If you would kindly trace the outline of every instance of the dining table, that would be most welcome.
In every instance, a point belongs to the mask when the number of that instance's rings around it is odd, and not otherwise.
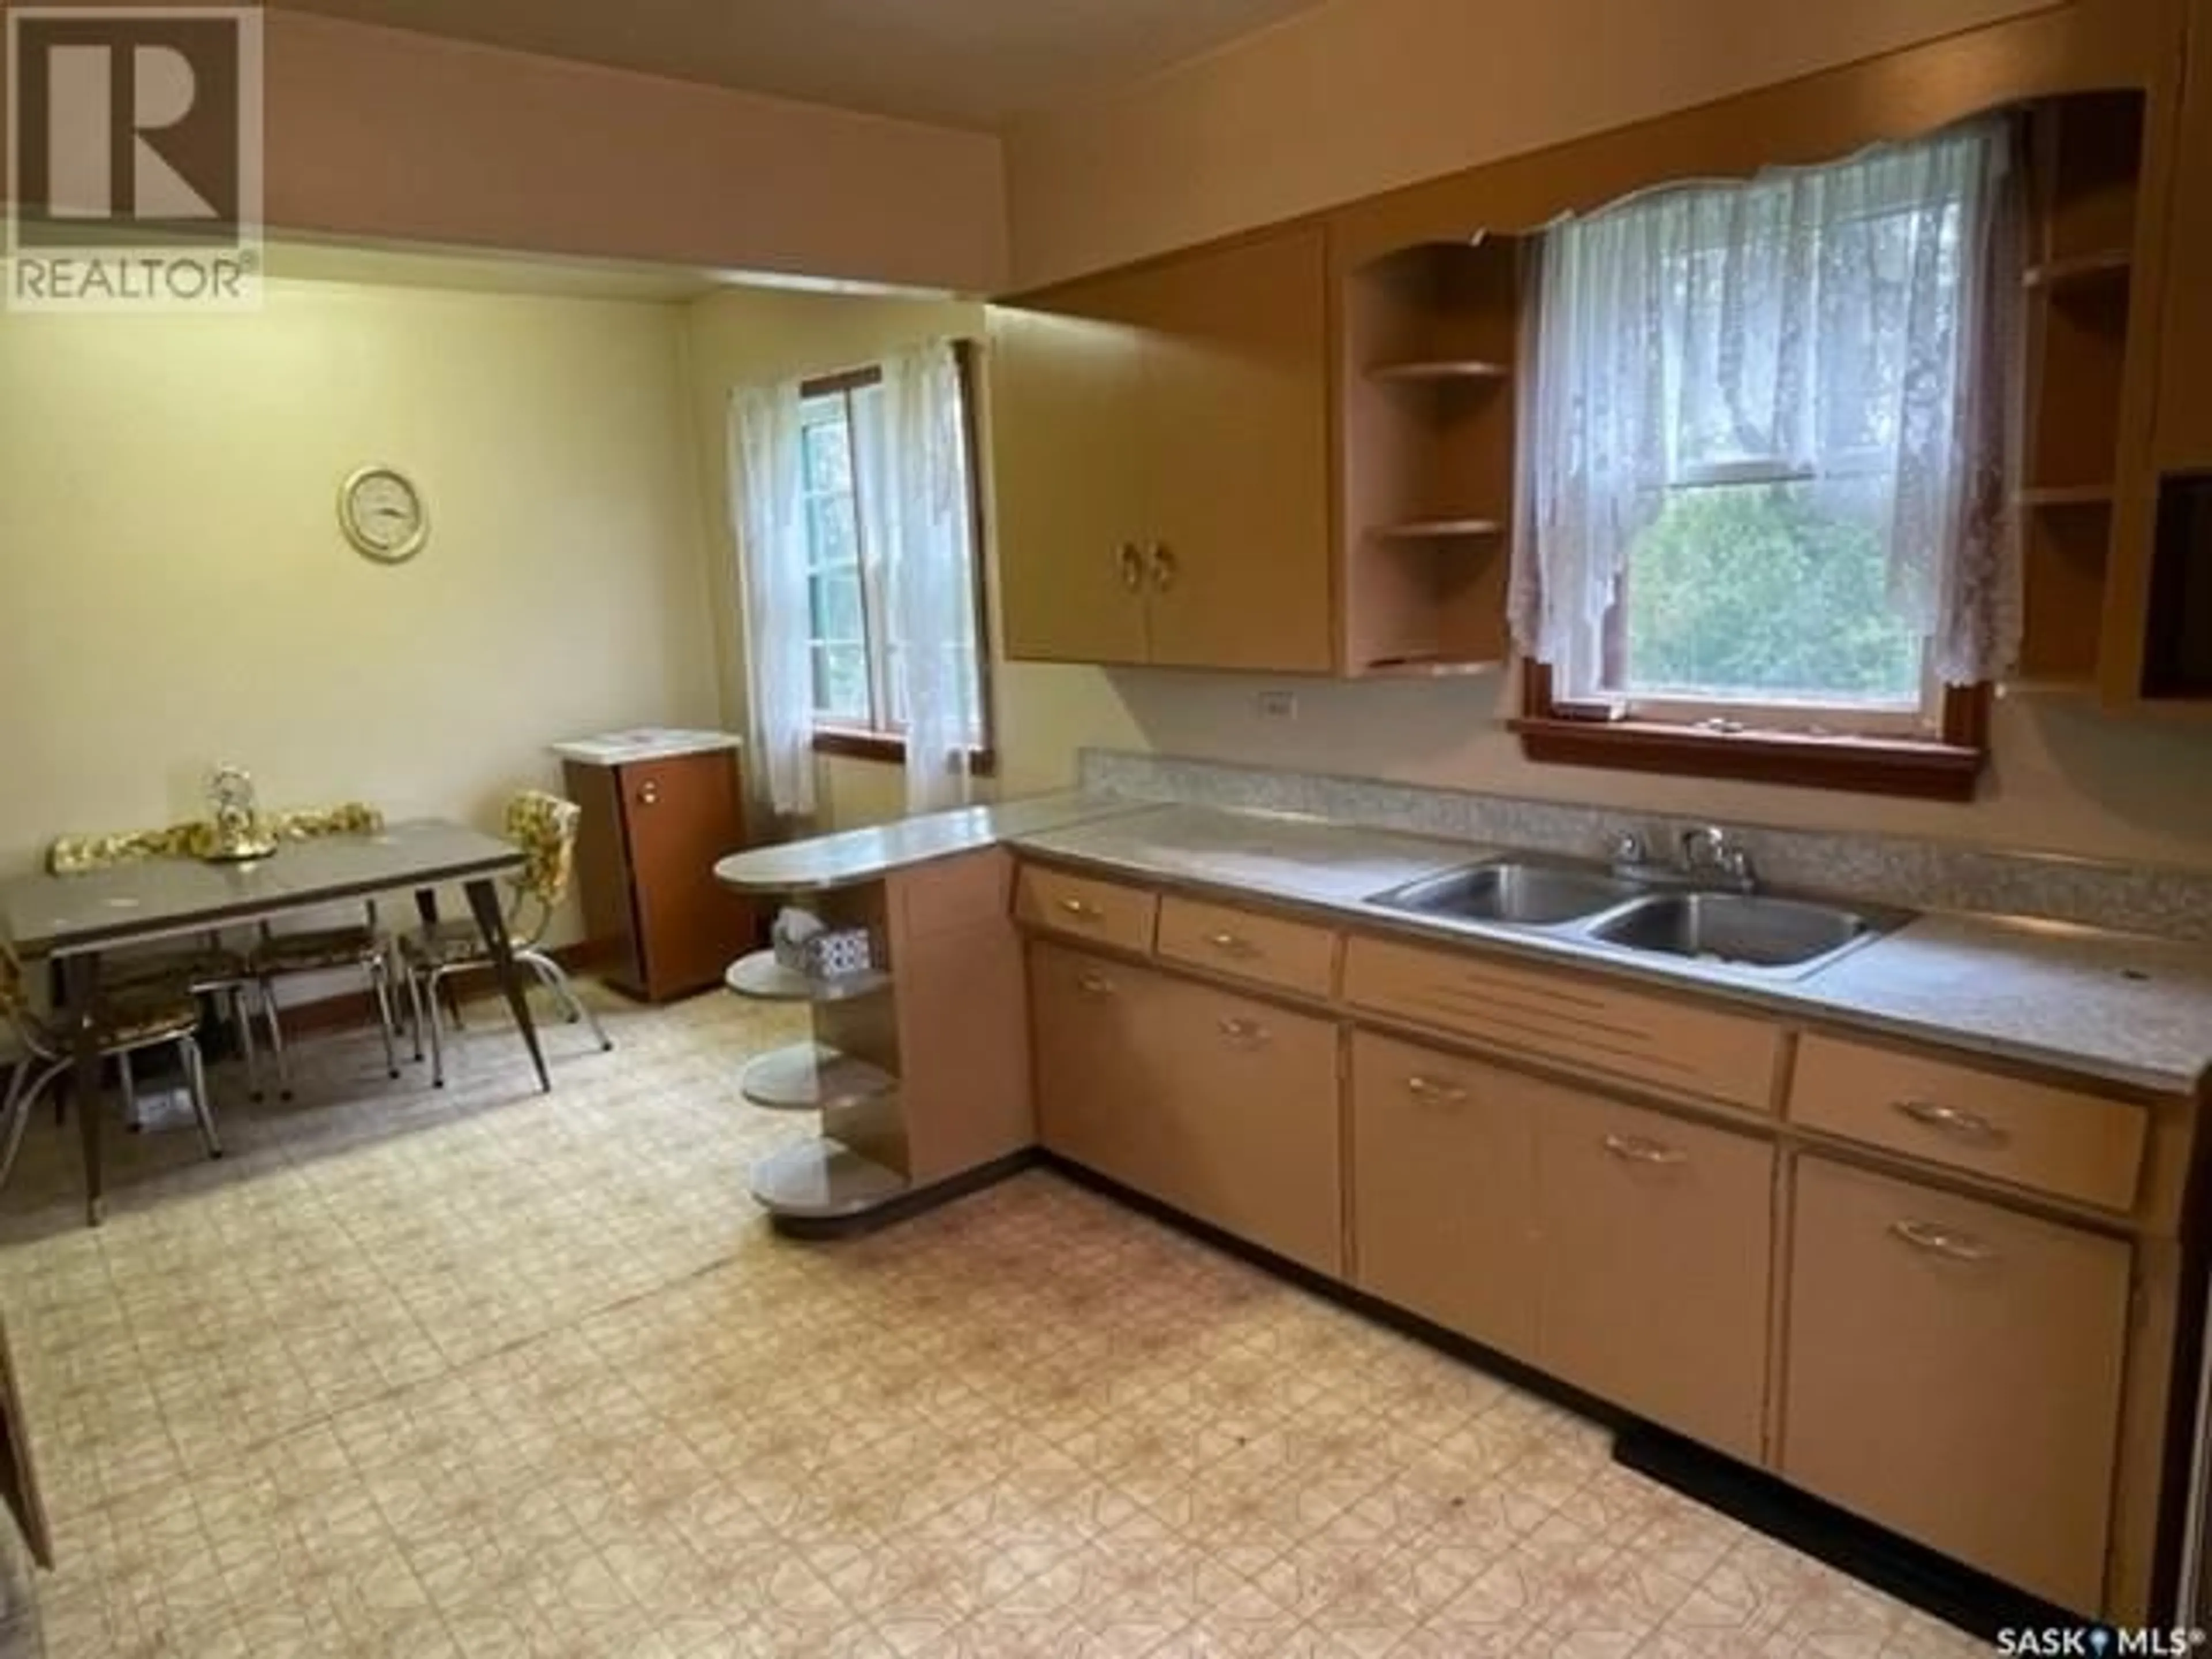
[[[56,1026],[73,1048],[72,1091],[78,1106],[88,1224],[97,1227],[104,1218],[99,1102],[103,1062],[94,1015],[102,956],[131,947],[256,923],[344,902],[410,891],[426,926],[438,920],[437,890],[459,884],[484,939],[492,971],[513,1014],[541,1091],[551,1089],[544,1059],[512,950],[495,882],[521,868],[526,855],[516,844],[456,823],[428,818],[396,823],[374,831],[283,842],[268,856],[234,863],[159,857],[80,873],[25,875],[0,882],[0,932],[20,960],[51,962],[58,979]]]

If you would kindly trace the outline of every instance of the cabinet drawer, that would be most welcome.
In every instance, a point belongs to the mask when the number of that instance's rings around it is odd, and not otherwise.
[[[1787,1479],[1855,1512],[2079,1613],[2101,1612],[2132,1262],[2124,1243],[1807,1156],[1798,1162],[1781,1467]]]
[[[1545,1103],[1546,1085],[1478,1062],[1362,1031],[1352,1040],[1352,1215],[1355,1282],[1364,1291],[1516,1358],[1534,1360],[1536,1322],[1535,1122]]]
[[[1536,1100],[1540,1257],[1538,1358],[1540,1365],[1593,1394],[1747,1462],[1760,1460],[1765,1414],[1775,1149],[1765,1141],[1559,1087],[1547,1087]]]
[[[1017,915],[1024,923],[1127,951],[1148,953],[1152,947],[1158,900],[1152,893],[1121,884],[1031,866],[1023,867],[1018,884]]]
[[[1788,1106],[1791,1119],[1809,1127],[2051,1194],[2125,1212],[2136,1200],[2148,1128],[2146,1109],[2136,1105],[1895,1051],[1815,1036],[1801,1042]]]
[[[1540,1056],[1573,1067],[1762,1110],[1770,1110],[1781,1041],[1779,1031],[1762,1022],[1614,988],[1592,979],[1531,970],[1475,957],[1357,937],[1346,946],[1345,999],[1355,1006],[1463,1033],[1493,1046]]]
[[[1323,999],[1333,990],[1336,936],[1327,929],[1189,900],[1170,897],[1160,902],[1158,947],[1160,957],[1182,961],[1229,975]]]

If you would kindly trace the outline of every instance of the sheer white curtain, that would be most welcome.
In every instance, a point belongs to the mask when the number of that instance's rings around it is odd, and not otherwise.
[[[810,817],[816,809],[807,532],[805,521],[799,384],[792,380],[778,386],[741,389],[733,397],[729,423],[733,518],[744,614],[755,776],[763,781],[769,805],[779,817]]]
[[[862,544],[878,569],[888,623],[886,675],[896,714],[905,728],[907,806],[918,812],[964,804],[972,797],[971,752],[981,732],[973,511],[961,374],[954,346],[948,341],[935,341],[891,356],[881,364],[881,382],[854,400]]]
[[[1950,684],[1989,678],[2008,665],[2019,641],[2021,605],[2008,492],[2013,319],[2020,257],[2008,204],[2008,127],[1992,118],[1910,144],[1881,147],[1836,166],[1765,173],[1747,183],[1688,187],[1631,200],[1547,232],[1540,252],[1531,379],[1523,388],[1520,509],[1510,604],[1516,641],[1524,654],[1561,668],[1570,684],[1593,664],[1631,545],[1677,488],[1773,478],[1804,482],[1834,511],[1866,517],[1883,540],[1892,605],[1927,639],[1929,670]]]

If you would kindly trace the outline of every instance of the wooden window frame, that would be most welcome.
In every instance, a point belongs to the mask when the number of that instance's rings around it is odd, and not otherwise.
[[[1945,689],[1938,732],[1931,738],[1830,734],[1755,728],[1725,732],[1654,720],[1592,719],[1563,709],[1549,664],[1528,662],[1522,666],[1522,712],[1509,723],[1530,761],[1944,800],[1971,800],[1987,761],[1990,689],[1986,684]]]
[[[978,405],[979,369],[975,342],[963,339],[953,343],[960,386],[962,425],[968,460],[969,532],[974,556],[978,692],[982,743],[969,750],[969,775],[993,778],[997,769],[989,581]],[[813,750],[819,755],[903,766],[908,749],[903,734],[873,726],[860,727],[817,717],[814,720]],[[801,398],[851,393],[880,384],[883,374],[876,366],[865,366],[801,380]],[[863,575],[864,628],[868,631],[872,708],[879,705],[873,629],[877,624]],[[866,523],[859,509],[860,479],[854,478],[855,517]],[[864,572],[867,556],[864,542],[860,554]]]

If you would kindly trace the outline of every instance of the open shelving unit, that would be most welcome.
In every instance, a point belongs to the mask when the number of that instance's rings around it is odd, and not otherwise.
[[[853,1220],[906,1195],[911,1186],[901,1113],[896,1025],[890,1010],[895,975],[884,968],[832,977],[816,977],[786,966],[772,951],[760,951],[732,963],[724,978],[729,990],[746,999],[807,1004],[814,1028],[809,1040],[753,1058],[740,1073],[739,1091],[748,1104],[768,1111],[819,1114],[822,1129],[817,1138],[775,1152],[754,1165],[749,1176],[752,1196],[779,1223],[830,1223]],[[805,895],[793,901],[834,928],[867,927],[880,963],[886,941],[880,885]]]
[[[1402,678],[1476,672],[1501,664],[1508,653],[1504,615],[1514,488],[1515,374],[1520,322],[1521,246],[1515,239],[1493,237],[1413,246],[1383,256],[1346,276],[1340,343],[1343,482],[1340,538],[1344,591],[1345,672],[1352,677]]]
[[[2119,465],[2120,423],[2130,329],[2134,248],[2143,137],[2143,100],[2136,93],[2101,93],[2050,100],[2033,107],[2029,116],[2030,250],[2022,292],[2025,410],[2023,481],[2014,501],[2021,520],[2024,620],[2016,684],[2045,690],[2092,690],[2096,684]]]

